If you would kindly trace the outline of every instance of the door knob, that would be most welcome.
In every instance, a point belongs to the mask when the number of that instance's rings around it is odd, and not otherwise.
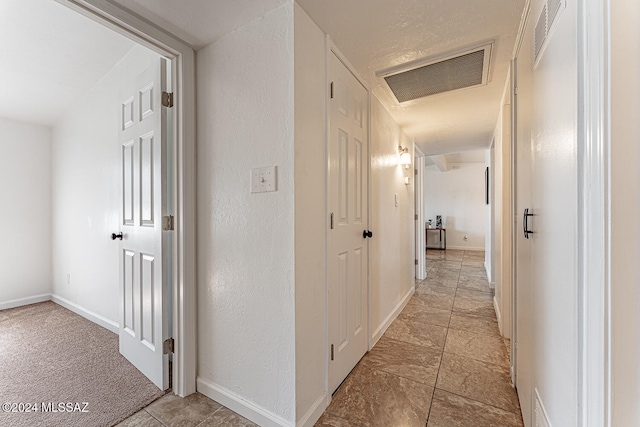
[[[371,238],[373,234],[370,230],[364,230],[363,233],[363,238]]]
[[[121,240],[123,239],[123,233],[121,232],[117,233],[112,233],[111,235],[111,239],[114,240],[118,239]]]

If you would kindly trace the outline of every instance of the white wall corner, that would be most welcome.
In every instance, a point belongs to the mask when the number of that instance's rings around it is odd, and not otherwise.
[[[435,156],[431,156],[431,159],[440,172],[446,172],[448,169],[448,164],[446,159],[444,155],[437,155]]]
[[[263,427],[294,427],[294,424],[271,412],[253,403],[246,400],[223,387],[209,382],[199,376],[197,379],[197,391],[230,409],[238,414]]]
[[[492,273],[491,269],[485,260],[484,265],[484,266],[487,276],[488,280],[491,284],[492,280]]]
[[[297,427],[313,427],[314,425],[320,418],[324,412],[328,405],[327,393],[323,393],[310,408],[307,412],[297,423]]]
[[[410,288],[410,289],[402,298],[396,306],[377,329],[372,333],[370,349],[374,346],[384,333],[391,324],[402,311],[409,301],[415,292],[415,285]]]
[[[42,294],[38,295],[22,298],[12,300],[3,302],[0,302],[0,310],[4,310],[19,307],[51,300],[51,294]]]
[[[116,334],[119,334],[119,324],[98,314],[84,308],[66,299],[52,293],[50,300],[83,317],[92,322]]]
[[[500,308],[500,306],[496,297],[494,296],[493,300],[493,304],[497,319],[500,334],[504,336],[503,331],[502,322],[502,318]]]

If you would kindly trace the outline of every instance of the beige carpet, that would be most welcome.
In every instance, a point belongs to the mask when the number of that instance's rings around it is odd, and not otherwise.
[[[125,359],[119,353],[117,335],[52,302],[45,302],[22,307],[0,311],[0,404],[0,426],[111,426],[136,412],[164,394]],[[35,404],[39,412],[23,413],[5,412],[7,403],[20,403]],[[64,403],[64,409],[84,410],[89,412],[42,412],[42,402],[48,410],[50,404],[58,410],[58,403]]]

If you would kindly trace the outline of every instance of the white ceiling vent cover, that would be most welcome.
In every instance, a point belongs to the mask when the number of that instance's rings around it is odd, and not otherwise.
[[[560,13],[566,6],[566,0],[548,0],[544,4],[534,30],[534,38],[533,42],[534,52],[534,69],[536,68],[545,46],[548,42],[549,37],[552,31]]]
[[[400,103],[440,93],[487,84],[492,47],[493,43],[469,50],[435,58],[418,60],[376,73],[377,77],[383,77],[396,98]]]

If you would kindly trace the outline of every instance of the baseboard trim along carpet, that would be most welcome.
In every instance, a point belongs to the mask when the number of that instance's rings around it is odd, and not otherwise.
[[[125,419],[166,393],[160,390],[120,354],[117,335],[85,318],[51,301],[0,311],[0,364],[2,371],[0,378],[0,403],[4,404],[0,415],[0,425],[16,427],[59,426],[77,427],[94,426],[111,426]]]
[[[83,317],[116,334],[119,334],[119,324],[98,314],[84,308],[66,299],[52,293],[50,300]]]
[[[18,307],[37,303],[51,300],[51,294],[42,294],[39,295],[23,298],[2,302],[0,302],[0,310],[10,309]]]

